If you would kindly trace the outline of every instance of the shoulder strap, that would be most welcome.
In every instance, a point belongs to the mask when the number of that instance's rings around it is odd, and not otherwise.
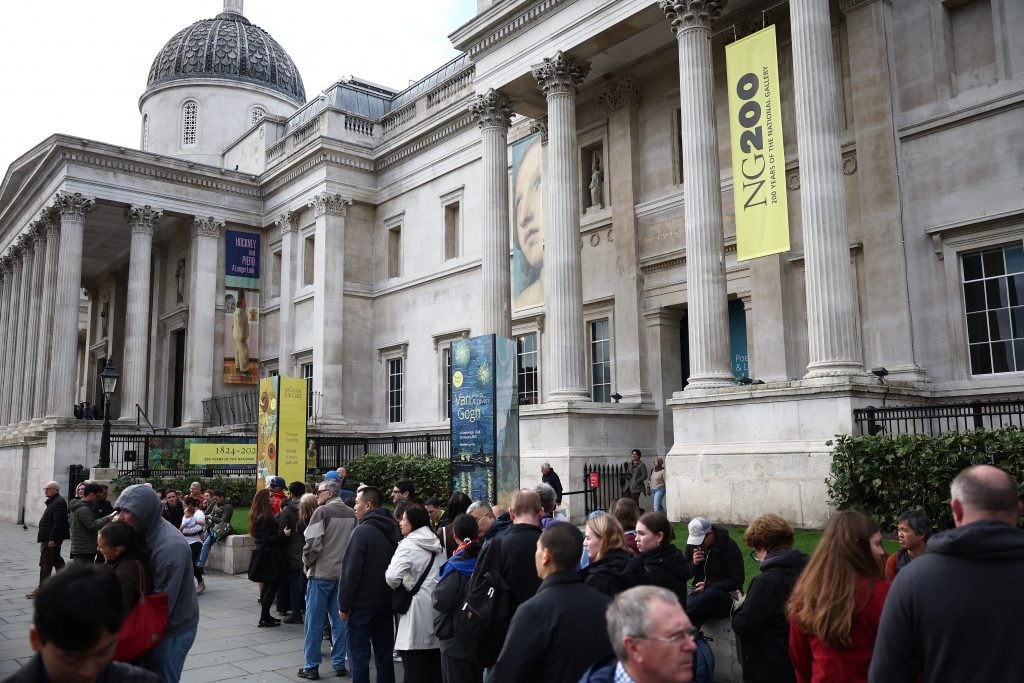
[[[137,559],[135,560],[139,576],[139,591],[140,595],[139,600],[139,604],[145,604],[145,577],[142,561]]]
[[[418,591],[424,582],[429,572],[433,565],[434,559],[436,555],[436,551],[432,551],[430,558],[425,568],[414,587],[410,592],[410,596],[414,596]]]

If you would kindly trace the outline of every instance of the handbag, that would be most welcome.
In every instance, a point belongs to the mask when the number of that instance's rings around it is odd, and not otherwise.
[[[282,568],[279,562],[279,555],[273,546],[255,546],[250,559],[247,575],[249,581],[265,583],[273,582],[279,578],[282,572]]]
[[[436,555],[436,551],[431,553],[431,557],[414,587],[410,590],[406,589],[402,583],[397,588],[393,589],[392,596],[392,610],[394,614],[406,614],[411,606],[412,600],[422,585],[433,565],[434,556]]]
[[[166,593],[157,593],[145,595],[145,582],[141,562],[137,562],[140,591],[139,601],[125,618],[117,637],[117,644],[113,657],[114,661],[131,662],[137,660],[147,653],[162,640],[168,623],[168,599]]]

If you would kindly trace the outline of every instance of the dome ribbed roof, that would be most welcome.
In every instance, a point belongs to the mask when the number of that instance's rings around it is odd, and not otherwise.
[[[170,39],[153,61],[147,84],[147,91],[165,83],[180,80],[216,78],[266,86],[288,97],[300,105],[305,103],[304,88],[301,77],[293,61],[281,46],[265,31],[252,23],[239,13],[223,12],[215,17],[197,22],[179,32]]]

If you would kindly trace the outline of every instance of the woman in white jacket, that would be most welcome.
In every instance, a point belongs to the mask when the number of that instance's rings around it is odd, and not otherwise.
[[[426,571],[426,576],[412,600],[409,610],[400,617],[395,646],[402,658],[406,683],[441,683],[440,646],[433,627],[434,612],[431,599],[441,569],[447,558],[436,536],[430,527],[428,514],[423,506],[416,504],[405,508],[398,523],[404,538],[399,544],[385,573],[386,582],[393,589],[401,585],[411,592]]]

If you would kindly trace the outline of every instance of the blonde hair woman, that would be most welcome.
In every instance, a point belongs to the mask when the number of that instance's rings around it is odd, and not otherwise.
[[[642,574],[639,563],[633,562],[633,557],[627,548],[626,539],[621,525],[613,516],[605,514],[587,520],[584,537],[584,549],[588,556],[590,563],[579,573],[585,584],[611,597],[627,589],[639,584]]]

